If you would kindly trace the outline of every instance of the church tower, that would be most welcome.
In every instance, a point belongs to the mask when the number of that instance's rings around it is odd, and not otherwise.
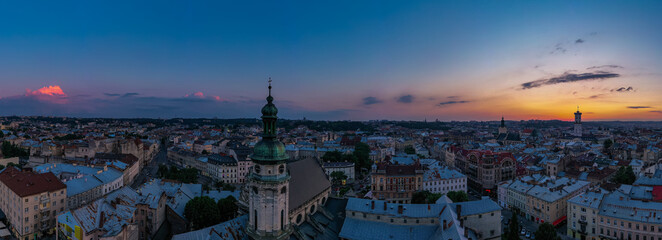
[[[248,235],[253,239],[257,240],[266,239],[285,239],[289,238],[292,232],[292,228],[289,222],[288,212],[289,184],[290,176],[286,166],[286,161],[288,157],[286,153],[284,144],[277,139],[276,123],[278,110],[273,103],[273,98],[271,95],[271,79],[269,79],[269,94],[267,98],[267,103],[261,110],[262,114],[263,130],[262,140],[255,145],[251,158],[254,164],[253,168],[248,177],[247,185],[249,192],[248,200],[249,210],[249,222],[246,230]]]
[[[499,126],[498,130],[498,134],[505,134],[507,133],[507,129],[505,125],[505,121],[503,116],[502,116],[500,128]]]
[[[583,136],[582,135],[582,130],[581,117],[582,113],[579,111],[579,107],[577,107],[577,112],[574,113],[575,116],[574,129],[573,135],[579,137]]]

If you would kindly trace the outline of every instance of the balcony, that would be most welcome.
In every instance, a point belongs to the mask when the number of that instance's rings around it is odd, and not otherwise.
[[[43,205],[43,203],[47,203],[50,202],[50,198],[47,196],[42,196],[41,198],[40,196],[40,201]]]

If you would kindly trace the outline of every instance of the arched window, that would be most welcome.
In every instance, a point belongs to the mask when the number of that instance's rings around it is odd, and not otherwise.
[[[300,224],[302,220],[302,214],[299,214],[296,219],[297,224]]]
[[[286,187],[282,187],[280,192],[283,194],[285,194],[287,190]]]
[[[310,208],[310,212],[311,214],[314,213],[315,209],[315,205],[313,204]]]
[[[280,165],[279,168],[279,173],[282,174],[283,174],[285,170],[285,166],[284,165]]]

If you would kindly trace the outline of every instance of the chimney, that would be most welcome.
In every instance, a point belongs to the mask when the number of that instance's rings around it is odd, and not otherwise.
[[[374,211],[375,206],[375,202],[373,201],[371,201],[371,209],[373,209]]]
[[[464,237],[468,237],[468,228],[464,228]]]
[[[429,203],[427,206],[428,211],[429,210],[431,210],[431,207]]]
[[[104,212],[102,212],[100,213],[99,228],[103,228],[103,225],[105,221],[105,216]]]
[[[386,212],[387,208],[387,204],[388,203],[384,202],[384,209]]]
[[[443,222],[443,230],[446,230],[447,226],[447,220],[444,219]]]
[[[403,207],[404,206],[400,205],[398,207],[398,214],[402,214],[403,212]]]
[[[462,217],[461,212],[461,205],[457,204],[459,205],[456,205],[456,213],[458,218],[460,218],[461,215]]]

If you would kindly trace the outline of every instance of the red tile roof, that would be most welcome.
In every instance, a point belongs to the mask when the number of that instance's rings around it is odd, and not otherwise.
[[[14,192],[21,197],[33,195],[45,192],[57,191],[62,189],[66,189],[66,185],[59,180],[54,174],[50,172],[41,174],[27,171],[22,171],[14,167],[9,167],[0,173],[0,181],[3,183]]]

